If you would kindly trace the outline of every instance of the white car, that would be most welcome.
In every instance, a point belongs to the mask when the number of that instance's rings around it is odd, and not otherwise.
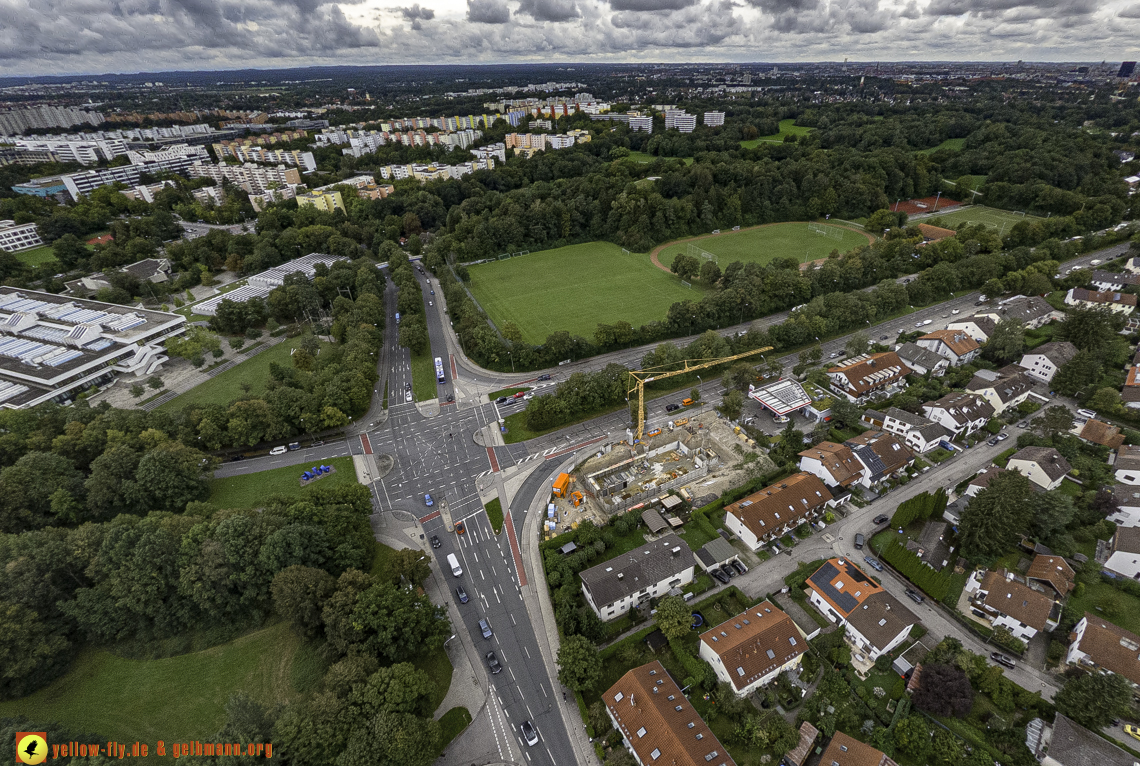
[[[1090,261],[1090,264],[1094,266],[1101,265],[1102,261],[1098,259],[1093,259],[1095,260]]]
[[[524,393],[523,400],[529,400],[534,398],[534,394],[530,392],[529,392],[525,394]]]
[[[405,392],[405,402],[412,402],[413,398],[413,394],[411,390],[409,390]]]
[[[959,309],[955,309],[951,311],[952,315],[957,315],[959,314],[961,310]]]
[[[269,454],[272,456],[277,456],[285,454],[288,451],[286,446],[278,446],[271,449]]]

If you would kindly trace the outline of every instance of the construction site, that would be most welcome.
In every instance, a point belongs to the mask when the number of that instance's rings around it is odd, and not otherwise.
[[[634,446],[620,440],[603,444],[587,459],[566,473],[560,473],[552,480],[543,534],[546,539],[574,528],[587,518],[602,526],[614,515],[628,511],[657,511],[665,524],[676,529],[687,520],[688,509],[699,507],[713,500],[725,491],[746,482],[752,474],[769,472],[776,467],[748,436],[710,410],[673,421],[666,427],[651,431]]]

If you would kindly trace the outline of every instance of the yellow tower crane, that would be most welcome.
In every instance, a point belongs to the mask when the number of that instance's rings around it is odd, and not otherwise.
[[[663,372],[654,372],[655,367],[649,370],[629,371],[630,376],[638,382],[627,393],[631,395],[635,389],[638,395],[638,418],[636,438],[639,442],[643,438],[645,421],[644,397],[645,383],[666,378],[693,372],[769,351],[773,348],[769,346],[756,349],[732,356],[704,361],[696,360],[683,360],[684,368]]]

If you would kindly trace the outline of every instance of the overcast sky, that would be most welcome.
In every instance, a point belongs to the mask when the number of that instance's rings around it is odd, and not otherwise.
[[[936,60],[1118,61],[1140,58],[1140,0],[691,0],[425,0],[404,7],[376,1],[325,2],[321,0],[0,0],[0,73],[12,75],[59,74],[352,64],[638,61],[869,61]]]

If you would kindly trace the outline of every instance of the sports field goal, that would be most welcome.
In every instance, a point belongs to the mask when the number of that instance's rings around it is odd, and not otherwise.
[[[503,253],[505,254],[500,254],[496,256],[497,260],[509,259],[512,255],[509,253]]]
[[[622,255],[626,256],[630,255],[630,251],[628,249],[622,248],[621,251]]]
[[[809,222],[808,225],[809,231],[836,241],[841,241],[843,237],[842,231],[834,227],[824,225],[819,223]]]
[[[690,242],[687,246],[687,255],[691,257],[704,259],[716,263],[717,262],[717,256]]]
[[[691,288],[692,287],[691,282],[687,282],[683,280],[681,280],[681,284],[686,287]]]

